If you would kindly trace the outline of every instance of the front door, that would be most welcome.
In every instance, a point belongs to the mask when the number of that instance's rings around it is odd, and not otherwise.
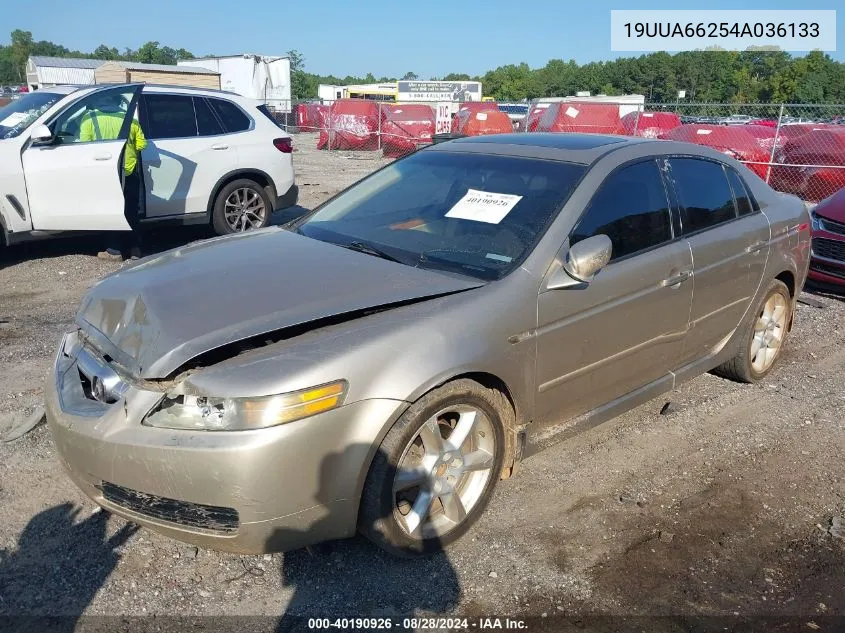
[[[570,236],[570,244],[597,234],[609,235],[613,245],[611,261],[589,285],[541,292],[538,307],[538,329],[536,421],[541,424],[556,423],[579,415],[668,375],[678,364],[687,327],[692,294],[691,280],[692,260],[688,242],[674,236],[671,214],[663,181],[656,162],[649,160],[620,168],[606,179]]]
[[[33,228],[37,230],[130,230],[124,214],[122,158],[140,86],[124,86],[94,92],[68,106],[49,125],[54,139],[45,145],[30,144],[23,150],[22,159]],[[92,125],[91,112],[105,112],[114,116],[111,127]]]
[[[730,334],[739,326],[761,282],[769,251],[770,231],[768,219],[760,212],[753,209],[748,196],[736,172],[718,162],[692,158],[674,158],[669,161],[672,177],[682,210],[683,231],[691,246],[694,264],[693,279],[693,299],[690,317],[690,326],[683,352],[682,364],[690,363],[717,352]]]

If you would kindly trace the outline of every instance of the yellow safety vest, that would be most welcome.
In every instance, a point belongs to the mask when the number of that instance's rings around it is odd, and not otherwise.
[[[85,114],[80,125],[79,140],[83,142],[118,139],[126,115],[121,112],[111,113],[96,110]],[[137,121],[133,120],[131,124],[124,155],[124,173],[128,175],[133,173],[137,164],[137,154],[146,147],[147,143],[142,130]]]

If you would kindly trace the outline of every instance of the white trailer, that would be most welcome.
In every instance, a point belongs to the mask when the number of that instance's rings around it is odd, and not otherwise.
[[[177,65],[207,68],[220,73],[221,89],[237,93],[246,97],[266,101],[269,108],[278,112],[290,113],[291,109],[291,93],[290,62],[287,56],[267,56],[251,54],[203,58],[177,61]]]

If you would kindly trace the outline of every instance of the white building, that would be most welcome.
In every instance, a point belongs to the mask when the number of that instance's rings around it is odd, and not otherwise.
[[[41,56],[29,56],[26,67],[26,82],[31,91],[32,90],[59,85],[90,85],[95,83],[95,70],[104,63],[104,60],[80,58],[65,58]]]
[[[221,89],[233,92],[249,98],[259,99],[267,102],[268,106],[280,112],[291,112],[291,90],[290,61],[287,56],[268,56],[252,54],[231,55],[233,56],[209,57],[177,61],[177,66],[188,66],[205,68],[219,73]]]

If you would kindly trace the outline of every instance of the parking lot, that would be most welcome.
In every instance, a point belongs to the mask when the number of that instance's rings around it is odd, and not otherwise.
[[[102,514],[65,476],[44,425],[17,441],[0,445],[0,615],[139,615],[274,616],[253,623],[270,631],[278,615],[337,617],[439,614],[536,618],[536,625],[584,615],[672,616],[649,630],[683,630],[684,619],[700,616],[783,616],[795,619],[796,630],[822,626],[832,616],[845,616],[845,525],[845,467],[845,299],[816,291],[798,306],[794,328],[778,369],[760,386],[739,385],[707,374],[611,422],[524,461],[515,478],[500,482],[489,508],[474,528],[447,552],[419,561],[395,560],[361,539],[324,544],[301,552],[252,557],[198,550]],[[27,245],[8,254],[0,273],[0,431],[30,414],[41,402],[43,381],[62,330],[71,324],[81,296],[90,285],[121,266],[95,258],[101,242],[94,237]],[[388,161],[375,152],[317,152],[315,134],[294,136],[294,159],[302,207],[309,208]],[[207,236],[200,230],[157,231],[151,245],[163,249]],[[118,620],[112,620],[107,630],[122,630]],[[297,212],[275,218],[278,224]]]

